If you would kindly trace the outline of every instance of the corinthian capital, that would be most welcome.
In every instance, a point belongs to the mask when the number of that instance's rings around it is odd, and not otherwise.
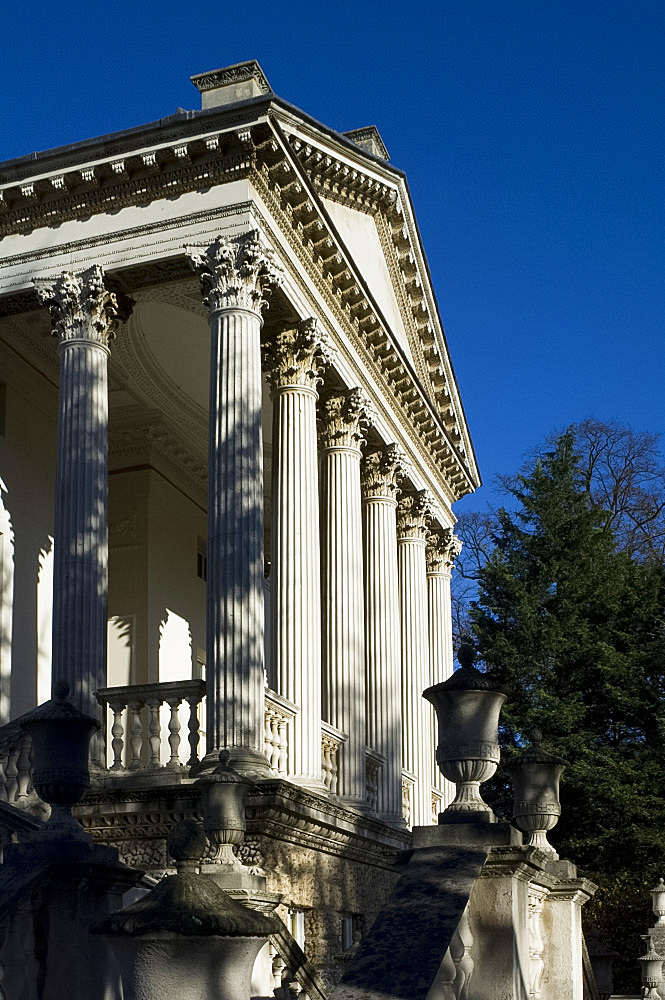
[[[407,468],[405,456],[395,443],[372,450],[363,457],[361,468],[361,479],[364,499],[388,498],[395,499],[398,489],[398,481],[406,475]]]
[[[399,501],[397,515],[397,529],[398,537],[409,538],[426,541],[429,527],[435,510],[431,495],[426,489],[403,496]]]
[[[129,317],[134,303],[130,298],[110,292],[105,287],[103,269],[97,264],[83,271],[63,273],[55,279],[35,279],[34,283],[40,301],[49,307],[54,336],[58,336],[62,342],[74,340],[86,340],[108,347],[109,341],[114,337],[118,325]]]
[[[199,274],[203,300],[211,312],[227,308],[248,309],[260,315],[262,309],[270,292],[281,284],[283,277],[282,268],[276,263],[273,251],[262,246],[258,240],[256,231],[252,231],[239,237],[227,238],[220,236],[208,247],[185,247],[192,268]]]
[[[283,387],[296,385],[314,389],[322,379],[322,371],[331,364],[334,356],[334,350],[328,333],[323,330],[315,318],[310,318],[293,327],[284,327],[276,332],[271,331],[263,338],[264,356],[264,366],[267,378],[273,390]]]
[[[439,532],[433,531],[429,533],[426,552],[427,562],[427,573],[436,574],[440,573],[450,575],[452,571],[455,560],[462,550],[463,543],[453,532],[452,528],[446,528]]]
[[[345,392],[329,396],[323,403],[320,425],[323,447],[327,448],[340,447],[353,448],[359,451],[364,442],[367,429],[371,422],[372,408],[368,399],[358,387]]]

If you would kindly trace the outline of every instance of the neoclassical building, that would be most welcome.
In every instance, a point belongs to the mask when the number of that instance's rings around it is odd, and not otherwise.
[[[158,873],[166,868],[165,832],[176,818],[200,811],[192,777],[229,748],[235,768],[253,778],[244,858],[263,869],[310,961],[324,971],[370,920],[394,882],[391,862],[410,842],[409,826],[431,822],[448,795],[435,765],[431,708],[420,693],[452,672],[450,575],[458,548],[451,505],[479,485],[478,471],[405,178],[392,164],[375,126],[339,134],[276,96],[256,61],[192,77],[203,106],[120,132],[0,164],[0,723],[0,796],[17,807],[31,807],[30,751],[13,720],[50,696],[52,679],[67,678],[78,706],[104,720],[107,734],[94,745],[93,786],[79,813],[96,838],[118,845],[125,860]]]

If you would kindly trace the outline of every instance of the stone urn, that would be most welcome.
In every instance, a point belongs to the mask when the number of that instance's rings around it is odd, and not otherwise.
[[[510,764],[509,769],[513,783],[514,799],[513,814],[515,822],[519,829],[528,835],[527,846],[536,847],[558,860],[558,855],[547,839],[547,832],[557,824],[561,811],[559,799],[559,780],[567,762],[561,758],[544,750],[541,744],[542,734],[535,728],[530,736],[531,745]]]
[[[244,838],[246,830],[245,805],[246,797],[252,782],[247,780],[231,767],[229,750],[222,750],[219,755],[220,764],[212,771],[205,774],[196,781],[196,785],[200,790],[202,796],[204,817],[203,828],[211,844],[217,850],[211,863],[221,865],[240,866],[241,864],[233,852],[233,846],[241,843]]]
[[[51,816],[43,830],[44,835],[57,839],[90,840],[72,815],[71,807],[82,799],[90,784],[89,763],[90,737],[102,727],[97,720],[84,714],[68,700],[70,688],[66,680],[60,680],[55,684],[53,698],[34,709],[21,723],[21,727],[31,737],[33,748],[33,784],[40,798],[51,806]]]
[[[643,988],[643,999],[648,1000],[660,1000],[659,988],[662,982],[662,966],[664,958],[653,949],[652,934],[640,935],[646,943],[646,953],[638,958],[641,968],[641,980]]]
[[[651,890],[653,912],[657,917],[656,926],[665,924],[665,881],[660,877],[658,884]]]
[[[496,683],[473,666],[475,653],[471,643],[462,643],[458,653],[460,667],[450,678],[425,690],[422,695],[434,706],[437,715],[439,735],[436,757],[437,763],[444,777],[456,784],[456,796],[444,812],[439,815],[439,823],[496,822],[494,814],[480,796],[480,785],[494,774],[500,759],[498,739],[498,724],[500,711],[506,695]]]
[[[95,927],[95,932],[105,935],[113,950],[121,973],[124,1000],[247,1000],[251,993],[250,984],[255,959],[271,934],[278,932],[281,922],[276,918],[253,910],[232,898],[209,877],[199,873],[200,858],[206,847],[205,835],[193,820],[184,820],[173,828],[168,837],[168,850],[176,863],[177,873],[163,878],[154,889],[133,905],[112,914]]]

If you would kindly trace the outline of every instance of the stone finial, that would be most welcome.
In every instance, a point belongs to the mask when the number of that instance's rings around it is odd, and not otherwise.
[[[322,381],[322,373],[333,362],[335,351],[330,336],[322,327],[316,318],[309,318],[294,326],[285,326],[277,331],[271,331],[263,337],[264,367],[268,381],[273,391],[288,386],[301,386],[315,390],[317,385]]]
[[[396,444],[390,444],[379,448],[373,449],[364,455],[361,465],[361,478],[364,500],[381,498],[396,499],[400,481],[404,478],[407,470],[407,464],[405,456]]]
[[[397,522],[397,531],[399,539],[410,538],[420,541],[426,541],[429,528],[435,512],[435,507],[430,493],[426,489],[412,493],[403,495],[398,503]]]
[[[167,839],[167,851],[176,863],[176,869],[179,874],[197,871],[207,846],[206,837],[202,827],[194,819],[184,819],[172,827],[169,831]]]
[[[233,308],[250,310],[260,316],[262,308],[266,306],[268,295],[283,282],[283,270],[276,260],[274,252],[260,244],[257,231],[252,231],[241,236],[228,238],[221,235],[208,247],[185,247],[191,266],[199,275],[204,302],[211,312]]]
[[[373,410],[370,402],[360,388],[355,388],[331,395],[324,400],[320,420],[323,448],[346,448],[359,451],[364,443],[367,430],[372,420]]]
[[[652,896],[652,906],[654,914],[658,917],[656,925],[665,925],[665,881],[660,877],[658,884],[650,891]]]
[[[426,554],[427,560],[427,574],[440,574],[451,575],[455,560],[462,550],[463,544],[459,538],[454,535],[452,528],[445,528],[439,531],[433,530],[428,533]]]
[[[76,340],[92,341],[106,347],[114,336],[118,325],[128,319],[135,301],[128,297],[108,291],[105,285],[103,268],[96,264],[85,270],[76,272],[65,272],[53,279],[41,278],[33,279],[39,300],[49,307],[54,336],[60,337],[61,343]]]

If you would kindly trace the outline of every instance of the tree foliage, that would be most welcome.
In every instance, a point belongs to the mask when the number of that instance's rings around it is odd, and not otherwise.
[[[662,703],[665,684],[665,575],[661,561],[630,544],[632,515],[607,511],[590,487],[588,455],[576,452],[576,434],[571,430],[554,440],[552,447],[507,484],[516,510],[499,510],[490,536],[491,546],[477,572],[478,594],[469,613],[477,648],[488,669],[510,692],[502,713],[501,738],[504,761],[522,747],[530,727],[539,726],[554,749],[569,761],[562,786],[562,817],[551,838],[562,854],[574,860],[602,888],[589,916],[611,936],[621,954],[631,955],[624,921],[617,920],[616,908],[621,886],[631,883],[644,893],[660,869],[665,871],[665,849],[661,833],[665,819],[665,716]],[[507,816],[512,808],[504,769],[499,770],[486,795]]]

